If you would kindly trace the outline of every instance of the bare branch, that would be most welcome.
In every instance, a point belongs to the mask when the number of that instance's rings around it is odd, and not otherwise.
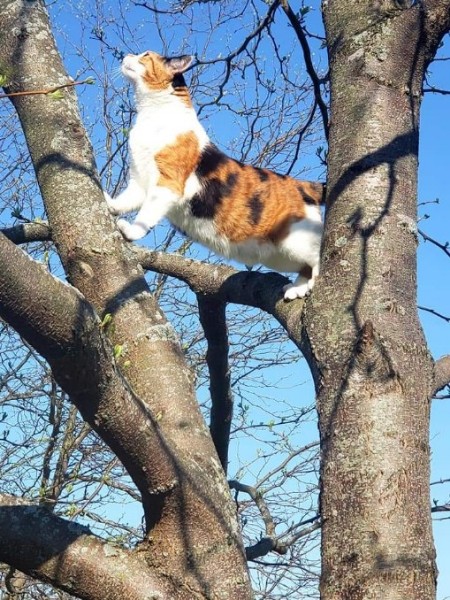
[[[229,480],[230,489],[234,489],[238,492],[243,492],[248,494],[256,504],[265,525],[266,537],[257,544],[257,549],[253,546],[246,549],[247,560],[266,554],[272,550],[280,554],[285,554],[288,549],[277,541],[275,529],[275,524],[263,496],[259,490],[252,486],[244,484],[236,480]]]
[[[244,40],[239,47],[225,57],[223,58],[218,58],[206,61],[198,61],[192,66],[213,64],[221,62],[225,62],[225,74],[223,79],[219,86],[219,92],[214,101],[216,104],[223,96],[224,92],[224,88],[230,77],[233,61],[239,55],[244,52],[253,39],[260,35],[263,30],[269,26],[273,19],[276,10],[281,0],[275,0],[270,5],[266,15],[258,24],[255,28]]]
[[[300,524],[305,525],[312,522],[314,524],[309,527],[303,528],[287,538],[285,533],[278,535],[276,534],[274,521],[268,507],[260,490],[255,487],[244,484],[236,480],[229,480],[229,487],[237,491],[247,493],[255,503],[262,517],[265,526],[266,536],[253,545],[246,548],[246,554],[247,560],[252,560],[265,555],[272,551],[282,555],[286,554],[288,547],[295,543],[299,539],[307,535],[320,528],[321,526],[318,514]]]
[[[43,241],[51,241],[51,229],[47,223],[41,222],[43,223],[25,223],[8,228],[0,229],[0,232],[4,234],[11,241],[16,244],[22,244],[30,242]]]
[[[442,250],[443,250],[446,255],[450,257],[450,247],[449,242],[441,243],[432,238],[426,234],[426,233],[419,229],[418,232],[422,237],[424,241],[428,241]]]
[[[434,481],[430,483],[430,486],[440,484],[448,483],[450,482],[450,478],[446,478],[448,479],[442,479],[435,481]]]
[[[450,354],[442,357],[435,362],[435,380],[433,396],[435,395],[446,386],[450,384]]]
[[[56,516],[46,509],[33,504],[23,499],[0,493],[0,560],[31,576],[39,578],[83,599],[96,600],[104,596],[107,588],[109,600],[122,600],[123,598],[164,600],[172,597],[166,581],[158,580],[154,570],[148,569],[137,553],[130,552],[108,544],[96,537],[85,527]]]
[[[431,508],[431,512],[433,513],[440,512],[450,512],[450,503],[447,504],[435,506]]]
[[[230,302],[259,308],[274,316],[290,335],[293,342],[302,350],[303,344],[301,336],[302,330],[302,312],[304,301],[298,300],[288,303],[283,300],[282,288],[287,282],[286,278],[278,273],[267,273],[243,271],[238,271],[226,265],[215,265],[185,258],[178,255],[156,252],[134,245],[133,249],[141,265],[144,269],[167,274],[183,281],[197,294],[214,295],[225,302]]]
[[[429,313],[434,315],[435,316],[436,316],[447,322],[450,322],[450,317],[448,317],[432,309],[426,307],[420,306],[418,306],[418,309]]]
[[[211,435],[222,465],[226,474],[228,463],[228,451],[233,409],[233,399],[230,381],[230,369],[228,361],[228,336],[225,309],[225,302],[215,297],[197,294],[200,321],[207,341],[207,349],[206,358],[210,379],[211,408],[210,425]]]
[[[314,95],[321,114],[326,140],[329,136],[329,125],[328,110],[322,96],[320,87],[321,83],[313,64],[309,44],[303,29],[298,19],[287,0],[281,0],[281,5],[295,31],[301,45],[304,57],[306,69],[313,83]]]
[[[430,88],[424,88],[423,91],[425,93],[433,93],[443,95],[450,95],[450,90],[446,90],[437,88],[433,86],[428,87]]]

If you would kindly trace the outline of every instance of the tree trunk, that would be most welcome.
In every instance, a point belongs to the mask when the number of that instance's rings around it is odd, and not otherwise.
[[[146,520],[147,540],[140,549],[150,570],[172,583],[174,598],[250,598],[251,593],[243,549],[228,485],[195,397],[193,375],[188,367],[176,335],[150,293],[141,267],[117,230],[108,212],[96,171],[92,150],[80,119],[73,90],[65,89],[58,98],[51,95],[24,95],[12,99],[22,124],[47,212],[52,235],[69,281],[79,290],[101,316],[110,313],[115,327],[107,331],[112,346],[122,348],[122,354],[116,356],[127,391],[133,398],[133,409],[127,409],[120,395],[109,394],[100,382],[103,378],[89,375],[89,394],[83,392],[81,383],[86,373],[70,354],[59,360],[55,376],[88,421],[111,447],[124,464],[141,493]],[[0,64],[8,92],[42,90],[69,82],[54,43],[44,5],[40,2],[1,0],[0,5]],[[12,302],[15,320],[33,319],[32,306],[26,315]],[[55,329],[58,325],[49,297],[47,318],[55,317]],[[38,350],[50,360],[56,357],[46,356],[45,345]],[[4,288],[5,295],[14,290]]]
[[[325,600],[356,600],[379,598],[386,600],[434,599],[436,574],[429,497],[429,410],[433,379],[433,366],[419,322],[416,304],[416,214],[419,111],[423,73],[436,40],[425,32],[425,17],[419,5],[402,10],[399,3],[346,2],[335,0],[324,4],[331,77],[331,116],[328,185],[328,205],[320,279],[307,306],[305,324],[316,385],[322,453],[321,479],[322,551],[321,597]]]

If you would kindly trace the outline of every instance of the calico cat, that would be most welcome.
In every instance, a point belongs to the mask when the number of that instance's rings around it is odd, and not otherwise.
[[[136,55],[127,55],[122,62],[122,73],[134,84],[137,112],[137,117],[129,137],[131,159],[129,184],[114,200],[105,194],[111,212],[115,215],[138,210],[134,223],[119,218],[117,225],[126,239],[135,240],[141,238],[164,217],[194,240],[223,256],[251,265],[259,263],[277,271],[298,273],[297,281],[283,288],[285,300],[304,297],[312,288],[319,271],[320,247],[323,226],[319,204],[323,202],[324,186],[319,183],[297,180],[267,170],[243,164],[225,155],[212,143],[198,119],[182,74],[191,64],[192,56],[165,58],[152,51]]]

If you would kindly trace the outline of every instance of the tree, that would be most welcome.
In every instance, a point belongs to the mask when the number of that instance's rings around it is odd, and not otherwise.
[[[432,365],[417,317],[415,280],[418,114],[424,73],[450,23],[448,1],[415,3],[342,3],[336,0],[323,6],[330,62],[331,120],[328,161],[328,204],[321,277],[310,299],[285,305],[280,299],[281,275],[242,272],[128,246],[115,229],[104,203],[92,153],[70,88],[45,94],[10,96],[20,118],[48,216],[51,235],[71,287],[50,275],[4,236],[0,236],[0,314],[52,368],[52,377],[120,460],[140,493],[145,517],[145,538],[134,551],[112,546],[84,529],[26,500],[2,494],[0,514],[0,560],[80,597],[248,598],[251,594],[241,541],[224,474],[230,414],[226,395],[214,406],[211,433],[206,429],[195,398],[193,377],[175,333],[143,278],[143,267],[182,279],[196,294],[208,344],[212,396],[216,377],[223,388],[227,370],[214,353],[226,302],[254,306],[274,316],[307,359],[316,384],[321,444],[322,597],[326,598],[434,598],[435,576],[428,493],[428,412],[431,395],[450,381],[448,356]],[[50,89],[69,83],[52,38],[43,3],[3,1],[0,60],[6,93]],[[320,94],[322,84],[308,60],[304,26],[286,2],[270,3],[264,25],[282,8],[298,35],[315,89],[314,116],[317,106],[328,131],[325,105]],[[22,237],[38,228],[37,238],[47,239],[49,228],[41,224],[21,228]],[[225,78],[232,67],[232,58],[225,60]]]
[[[427,485],[429,464],[429,401],[442,382],[441,373],[448,382],[448,358],[437,363],[437,379],[418,320],[415,295],[417,165],[420,98],[425,71],[450,23],[449,5],[444,2],[382,4],[332,2],[324,10],[331,69],[332,122],[328,168],[329,207],[321,283],[307,313],[306,324],[315,359],[323,459],[321,501],[323,556],[322,597],[387,597],[433,598],[436,578]],[[343,287],[342,301],[333,314],[333,332],[326,329],[326,303],[335,292],[333,283],[339,277]],[[341,267],[344,258],[352,267]]]

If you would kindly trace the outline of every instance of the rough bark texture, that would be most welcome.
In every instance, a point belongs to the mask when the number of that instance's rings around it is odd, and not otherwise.
[[[176,598],[248,598],[250,594],[246,565],[228,488],[210,436],[202,418],[194,395],[192,375],[186,364],[175,333],[150,294],[140,266],[131,250],[125,245],[108,212],[96,173],[93,155],[78,113],[74,92],[67,89],[60,100],[45,95],[16,97],[13,101],[22,123],[44,201],[53,238],[70,282],[82,293],[100,315],[111,313],[115,327],[110,341],[123,347],[121,361],[128,361],[126,377],[138,408],[130,414],[124,408],[119,394],[103,412],[98,404],[91,405],[99,409],[91,417],[93,424],[108,422],[111,437],[105,437],[128,467],[132,462],[139,468],[129,471],[142,495],[151,552],[147,557],[149,567],[163,573],[178,587]],[[3,73],[8,75],[7,92],[41,89],[66,83],[67,79],[50,30],[46,12],[41,1],[4,1],[0,4],[0,61]],[[66,363],[57,380],[71,394],[79,376],[77,363]],[[81,406],[83,399],[73,393],[72,400]],[[133,420],[137,412],[145,417]]]
[[[164,578],[155,576],[147,570],[143,556],[108,544],[91,534],[88,528],[59,518],[44,508],[30,504],[22,499],[0,493],[0,551],[3,561],[14,566],[20,570],[58,587],[81,598],[107,598],[111,600],[161,600],[168,597],[172,597],[173,589]]]
[[[322,560],[321,596],[324,600],[401,599],[432,599],[435,595],[435,567],[429,501],[429,405],[433,384],[433,366],[418,319],[416,304],[416,222],[418,126],[422,79],[427,61],[437,47],[426,30],[426,16],[419,4],[405,9],[400,3],[347,2],[332,0],[324,4],[331,77],[331,117],[328,184],[329,199],[320,279],[307,306],[304,333],[316,382],[322,452],[321,484]]]

